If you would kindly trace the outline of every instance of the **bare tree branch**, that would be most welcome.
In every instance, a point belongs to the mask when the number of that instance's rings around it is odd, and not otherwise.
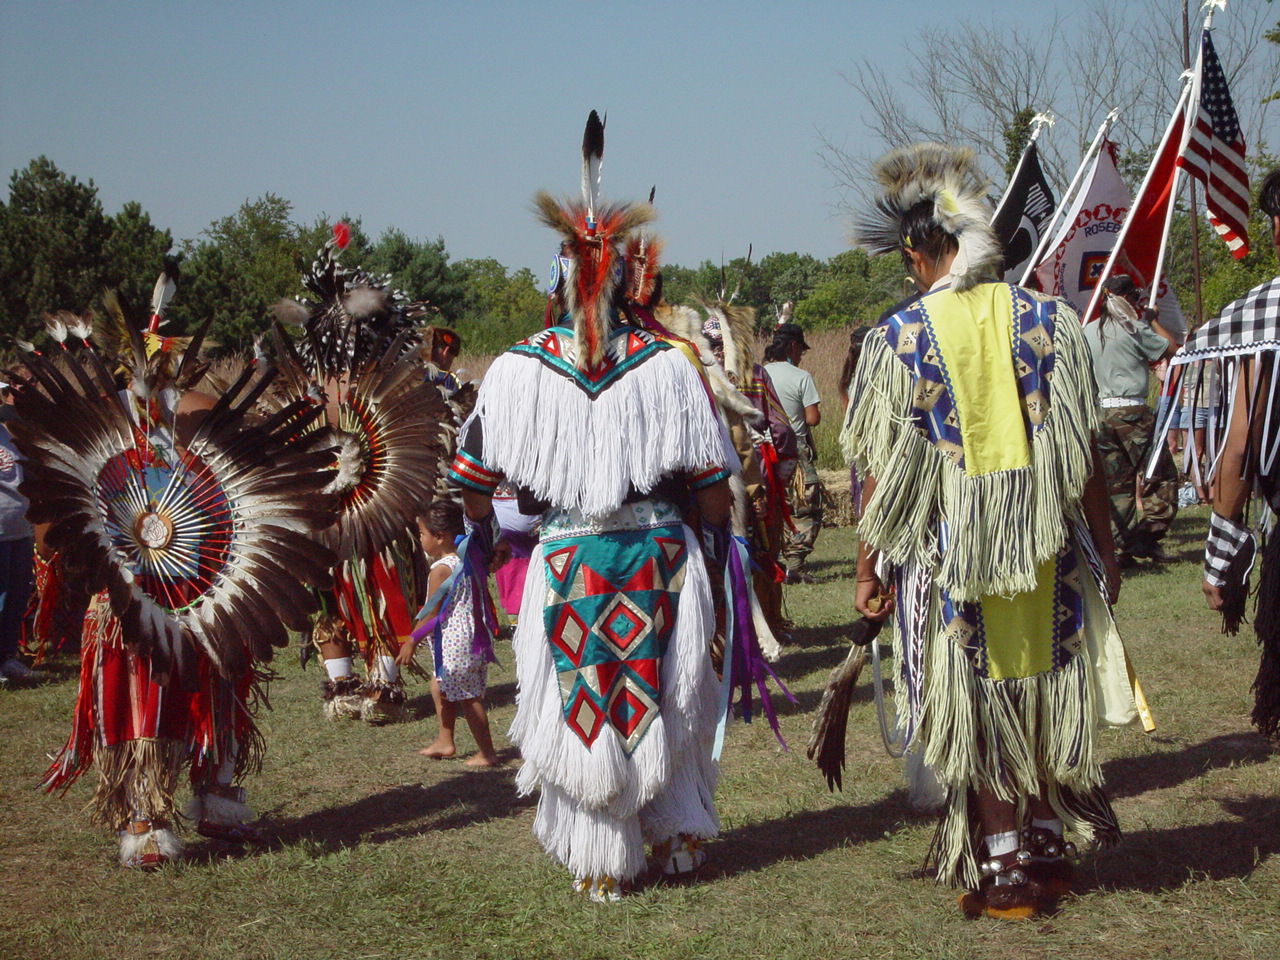
[[[1023,111],[1053,110],[1059,120],[1052,133],[1039,139],[1042,160],[1051,179],[1064,185],[1078,165],[1080,154],[1109,110],[1119,110],[1119,119],[1111,135],[1124,149],[1139,157],[1158,145],[1182,84],[1183,53],[1181,15],[1167,0],[1132,0],[1124,4],[1093,0],[1067,19],[1059,15],[1046,30],[1030,32],[1008,24],[968,22],[949,29],[925,28],[904,50],[893,71],[866,59],[844,77],[863,102],[864,150],[852,154],[820,131],[819,157],[847,198],[863,194],[870,159],[887,148],[928,140],[972,146],[996,185],[1002,184],[1009,146],[1007,136]],[[1242,6],[1217,20],[1213,38],[1228,76],[1250,153],[1263,151],[1270,107],[1265,98],[1280,85],[1280,61],[1262,40],[1276,13],[1271,8]],[[1190,40],[1193,51],[1199,40],[1198,18]]]

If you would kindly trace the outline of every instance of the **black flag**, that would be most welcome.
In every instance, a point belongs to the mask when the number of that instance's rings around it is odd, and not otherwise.
[[[1055,208],[1054,196],[1042,170],[1036,145],[1033,141],[1027,148],[992,220],[992,227],[1004,250],[1003,277],[1008,282],[1019,282],[1030,258],[1038,246]]]

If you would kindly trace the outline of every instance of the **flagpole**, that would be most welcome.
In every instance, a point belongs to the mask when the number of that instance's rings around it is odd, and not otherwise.
[[[1182,185],[1180,181],[1186,174],[1181,168],[1175,168],[1174,175],[1174,183],[1170,193],[1170,198],[1160,244],[1160,249],[1152,278],[1150,282],[1149,301],[1148,306],[1154,310],[1158,297],[1158,292],[1166,258],[1169,237],[1176,205],[1175,200]]]
[[[1187,177],[1190,224],[1191,228],[1193,283],[1195,308],[1193,329],[1198,329],[1203,323],[1202,273],[1199,239],[1200,235],[1196,184],[1195,177]],[[1190,45],[1188,0],[1184,0],[1183,23],[1184,70],[1190,70]],[[1201,7],[1207,10],[1203,30],[1210,30],[1216,9],[1225,8],[1225,0],[1210,0]],[[1198,52],[1196,60],[1196,70],[1192,86],[1197,86],[1202,63],[1202,57]],[[1194,122],[1189,116],[1188,123]]]
[[[1032,130],[1012,174],[1008,181],[1005,191],[989,223],[994,224],[1008,199],[1011,188],[1017,181],[1031,148],[1036,142],[1045,125],[1052,126],[1056,121],[1052,114],[1046,113],[1035,114],[1031,121]]]
[[[1154,173],[1155,167],[1175,129],[1180,114],[1190,97],[1191,85],[1184,83],[1170,121],[1152,158],[1152,162],[1146,173],[1138,190],[1135,194],[1116,241],[1095,286],[1086,311],[1081,316],[1082,322],[1087,323],[1092,318],[1102,293],[1104,284],[1110,276],[1126,239],[1133,220],[1131,215],[1145,194]]]
[[[1114,109],[1107,114],[1094,139],[1085,153],[1074,177],[1064,194],[1059,206],[1043,232],[1039,245],[1033,254],[1018,285],[1024,286],[1046,252],[1058,227],[1059,219],[1064,216],[1074,198],[1075,193],[1083,178],[1093,156],[1098,152],[1107,132],[1118,117],[1118,111]]]

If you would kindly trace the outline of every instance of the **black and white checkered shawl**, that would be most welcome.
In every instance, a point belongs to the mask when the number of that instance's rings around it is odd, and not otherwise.
[[[1246,577],[1252,565],[1253,538],[1249,527],[1213,512],[1211,516],[1205,551],[1204,579],[1218,587],[1223,587],[1230,581],[1232,564],[1243,550],[1249,549],[1243,572]]]
[[[1252,289],[1244,296],[1226,306],[1217,317],[1204,324],[1171,359],[1171,365],[1181,365],[1203,360],[1260,353],[1269,350],[1280,351],[1280,276]]]

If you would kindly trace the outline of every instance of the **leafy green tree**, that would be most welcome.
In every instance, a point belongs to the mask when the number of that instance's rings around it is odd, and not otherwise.
[[[303,249],[297,228],[291,219],[291,203],[272,193],[244,203],[235,214],[215,220],[204,232],[201,239],[184,244],[186,259],[183,280],[170,314],[187,329],[211,318],[210,337],[229,350],[249,349],[254,335],[262,332],[268,327],[270,307],[279,299],[300,293],[299,282],[300,268],[310,252]]]
[[[145,309],[173,242],[170,231],[157,228],[139,204],[131,201],[125,204],[121,211],[110,218],[110,233],[105,249],[104,286],[119,289],[138,310]]]
[[[393,285],[406,293],[412,300],[429,302],[439,311],[440,319],[447,323],[456,323],[467,308],[466,270],[450,262],[443,238],[438,236],[435,240],[420,240],[411,238],[398,228],[389,228],[373,245],[363,263],[365,269],[377,274],[390,273]]]
[[[11,176],[8,202],[0,205],[0,302],[5,312],[4,333],[37,343],[42,335],[41,312],[63,309],[79,312],[98,306],[104,287],[118,287],[131,302],[144,303],[172,245],[171,233],[156,227],[137,202],[126,203],[118,213],[109,217],[103,210],[94,181],[83,182],[65,174],[43,156]]]
[[[457,327],[464,340],[464,351],[476,353],[498,352],[541,328],[545,314],[546,295],[539,289],[536,277],[529,268],[520,268],[510,275],[504,266],[493,258],[461,261],[458,265],[466,278],[467,302],[465,313],[457,322]]]
[[[896,259],[891,257],[870,258],[862,249],[841,252],[830,260],[826,277],[816,284],[810,295],[796,303],[793,319],[804,327],[814,329],[829,329],[873,323],[884,309],[900,300],[903,295],[903,271]]]
[[[0,225],[0,295],[10,328],[5,332],[30,340],[39,336],[41,311],[65,308],[79,312],[95,304],[100,295],[106,267],[106,249],[111,233],[111,223],[103,209],[92,180],[85,183],[63,173],[43,155],[12,175]]]

